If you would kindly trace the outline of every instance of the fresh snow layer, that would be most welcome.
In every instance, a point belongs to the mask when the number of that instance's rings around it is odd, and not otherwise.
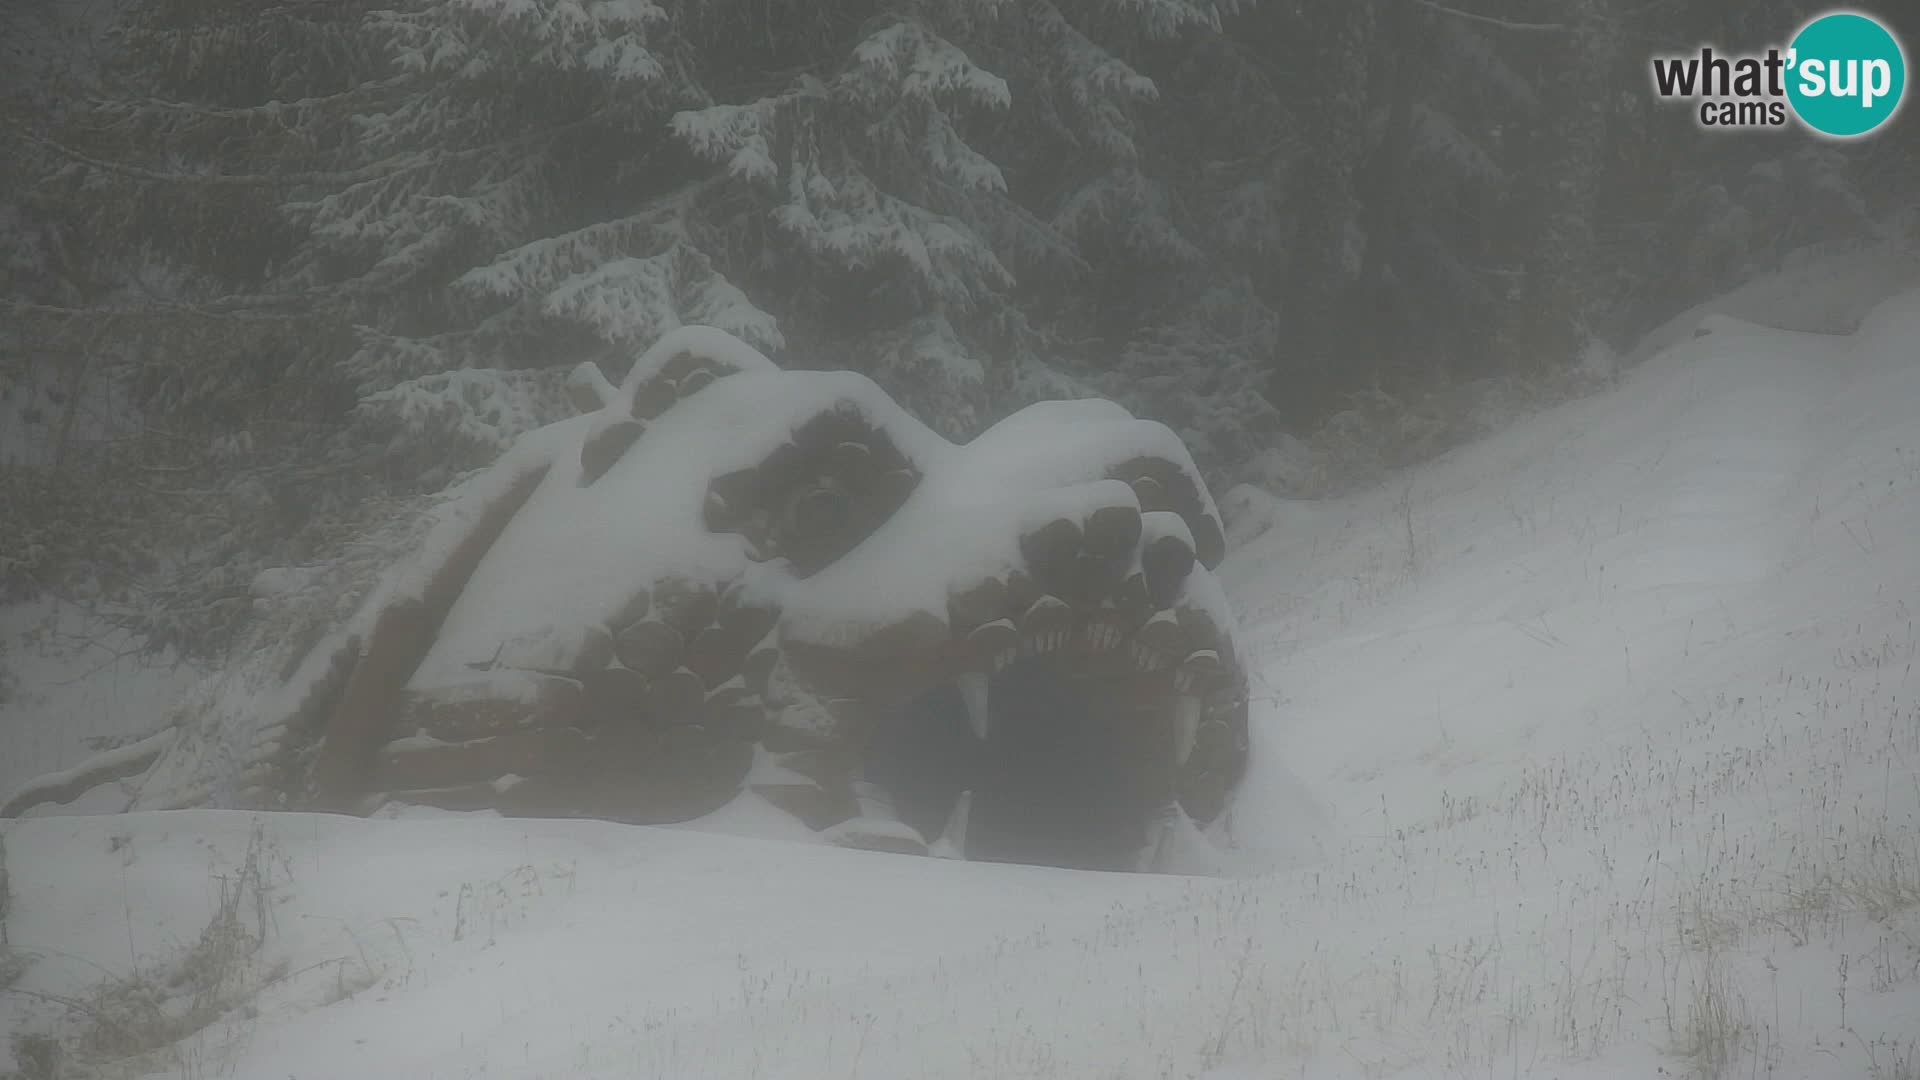
[[[670,574],[710,586],[749,571],[745,541],[705,530],[704,503],[711,479],[761,462],[813,417],[831,410],[851,411],[890,438],[924,478],[903,507],[848,556],[805,581],[789,581],[776,566],[760,573],[758,585],[776,591],[786,633],[811,641],[851,641],[921,610],[944,615],[949,590],[1023,566],[1019,537],[1059,516],[1082,519],[1102,505],[1138,505],[1127,483],[1105,476],[1111,467],[1147,455],[1174,462],[1203,494],[1203,513],[1218,517],[1189,455],[1173,431],[1102,400],[1039,403],[1013,415],[959,448],[911,417],[865,376],[845,372],[783,372],[738,340],[708,328],[688,327],[674,331],[642,356],[605,412],[534,433],[513,451],[530,461],[534,444],[553,458],[548,474],[481,563],[410,683],[416,690],[454,685],[500,657],[502,646],[613,618],[639,590]],[[606,473],[583,487],[576,443],[591,427],[629,416],[632,393],[683,349],[722,360],[741,372],[716,381],[657,418]]]
[[[897,857],[674,829],[408,813],[395,820],[200,812],[20,821],[3,834],[12,888],[9,942],[31,961],[0,1005],[0,1031],[85,1027],[50,1001],[184,956],[252,843],[271,869],[270,931],[245,980],[260,992],[184,1043],[140,1063],[161,1076],[552,1077],[1398,1077],[1903,1076],[1920,1052],[1920,630],[1920,292],[1880,306],[1851,337],[1781,332],[1723,319],[1653,356],[1612,390],[1546,413],[1353,498],[1263,505],[1276,521],[1222,565],[1255,695],[1255,756],[1246,787],[1211,839],[1235,845],[1237,877],[1111,875]],[[722,831],[754,834],[773,819],[745,796],[721,815]]]
[[[721,584],[748,570],[745,540],[706,531],[703,505],[711,479],[761,462],[808,420],[832,408],[853,409],[893,437],[906,458],[924,469],[953,447],[907,415],[866,377],[847,372],[749,372],[716,381],[663,414],[606,473],[583,488],[577,440],[594,418],[582,417],[568,423],[573,439],[559,442],[547,475],[487,554],[450,612],[435,644],[411,680],[415,688],[431,688],[468,680],[475,666],[490,663],[504,642],[553,628],[610,620],[641,589],[670,574],[708,585]]]
[[[1081,521],[1101,506],[1139,506],[1126,482],[1106,477],[1110,468],[1132,459],[1151,456],[1168,460],[1184,471],[1203,495],[1203,513],[1218,518],[1197,470],[1177,435],[1160,423],[1136,419],[1118,404],[1096,399],[1034,403],[999,422],[960,449],[940,456],[905,504],[849,556],[795,586],[788,592],[782,630],[800,639],[840,644],[921,611],[944,616],[949,592],[1024,566],[1020,536],[1060,516]]]

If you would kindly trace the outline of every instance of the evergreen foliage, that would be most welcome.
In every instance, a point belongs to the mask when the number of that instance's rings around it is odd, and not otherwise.
[[[1708,39],[1741,49],[1774,41],[1815,10],[1799,0],[1652,6],[1601,0],[1460,3],[1237,0],[352,0],[258,4],[237,0],[118,0],[98,28],[22,6],[0,10],[0,275],[0,493],[17,527],[0,534],[0,595],[52,590],[88,598],[159,645],[218,652],[251,609],[247,585],[260,568],[337,560],[349,542],[561,412],[562,374],[589,358],[615,376],[660,333],[689,322],[722,326],[792,366],[863,370],[945,435],[964,437],[1036,398],[1102,394],[1174,426],[1217,482],[1301,439],[1384,445],[1450,387],[1571,371],[1596,337],[1620,344],[1683,307],[1812,245],[1914,244],[1912,136],[1836,145],[1792,137],[1703,138],[1689,117],[1642,92],[1648,54]],[[1424,421],[1402,457],[1444,447],[1450,426]]]

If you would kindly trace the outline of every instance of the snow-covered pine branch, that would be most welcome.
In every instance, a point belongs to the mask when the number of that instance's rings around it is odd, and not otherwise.
[[[1119,168],[1103,174],[1072,193],[1055,214],[1054,222],[1061,231],[1085,244],[1107,244],[1131,258],[1173,263],[1191,262],[1203,258],[1203,251],[1174,224],[1166,190],[1133,168]]]
[[[901,18],[870,34],[852,50],[852,63],[833,84],[834,92],[849,94],[871,106],[902,100],[929,103],[968,104],[991,108],[1006,108],[1012,103],[1006,80],[974,64],[962,49],[917,19]]]
[[[1027,14],[1034,35],[1048,49],[1046,62],[1065,89],[1065,99],[1073,111],[1064,120],[1062,135],[1095,147],[1113,161],[1131,161],[1139,156],[1135,126],[1130,110],[1134,104],[1156,100],[1159,91],[1154,82],[1079,29],[1053,3],[1038,3]],[[1189,8],[1189,4],[1147,4],[1157,18],[1166,18],[1170,10]]]
[[[455,0],[443,4],[415,5],[413,9],[375,13],[372,26],[393,36],[396,43],[395,59],[402,70],[477,79],[497,74],[505,60],[559,72],[588,72],[618,81],[653,82],[666,76],[667,68],[649,45],[651,35],[669,21],[666,10],[647,0]]]
[[[409,153],[351,169],[335,171],[301,171],[238,173],[169,171],[105,160],[36,133],[0,117],[0,127],[22,139],[78,164],[131,179],[157,183],[222,187],[291,187],[353,184],[409,172],[436,163],[431,154]]]
[[[957,309],[971,308],[1012,284],[1012,277],[995,253],[965,222],[915,205],[881,190],[864,173],[851,170],[830,181],[814,170],[795,171],[788,185],[788,201],[774,213],[781,230],[810,253],[846,268],[866,268],[892,261],[908,272],[923,292]]]
[[[685,243],[674,243],[654,256],[620,256],[561,280],[542,300],[543,313],[585,326],[601,339],[636,351],[681,325],[709,325],[728,330],[760,348],[774,349],[784,344],[774,318],[751,303],[744,293],[713,268],[711,260]]]
[[[697,155],[708,161],[724,163],[728,174],[743,180],[766,183],[776,181],[780,167],[774,148],[781,123],[796,127],[799,121],[795,114],[804,107],[817,107],[827,100],[827,88],[819,79],[804,74],[790,90],[742,104],[713,104],[676,113],[672,121],[673,133]]]

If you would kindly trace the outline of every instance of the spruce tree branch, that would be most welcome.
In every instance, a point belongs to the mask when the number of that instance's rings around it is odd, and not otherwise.
[[[602,118],[598,112],[569,122],[485,144],[436,154],[419,152],[397,154],[362,167],[345,171],[248,174],[196,174],[164,172],[100,159],[33,132],[13,122],[0,119],[0,128],[16,133],[22,139],[41,146],[76,163],[133,179],[162,183],[224,187],[321,186],[345,186],[388,179],[425,168],[445,165],[475,157],[524,149],[593,124]]]
[[[192,185],[261,187],[265,186],[344,185],[380,179],[436,163],[439,157],[420,153],[402,154],[356,169],[337,172],[301,172],[254,174],[197,174],[164,172],[100,159],[28,130],[10,121],[0,121],[0,125],[24,139],[78,164],[134,179],[163,183]]]
[[[1433,0],[1408,0],[1413,3],[1447,15],[1510,30],[1537,32],[1571,32],[1575,27],[1561,23],[1543,23],[1515,21],[1454,8]]]
[[[91,321],[104,319],[170,316],[185,316],[209,319],[246,320],[299,320],[312,318],[311,313],[272,313],[264,309],[284,304],[311,301],[317,294],[289,294],[285,296],[240,296],[224,298],[201,305],[162,302],[136,307],[70,307],[45,304],[0,297],[0,309],[8,309],[26,315]]]
[[[133,100],[111,99],[95,99],[88,102],[88,107],[103,112],[135,112],[145,110],[182,113],[209,119],[232,119],[275,118],[288,114],[372,97],[384,91],[402,88],[412,81],[413,76],[401,76],[364,84],[339,93],[281,101],[276,100],[249,106],[219,106],[151,98]]]

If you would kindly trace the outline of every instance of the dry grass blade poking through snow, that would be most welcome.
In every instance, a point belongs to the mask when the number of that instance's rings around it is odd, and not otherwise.
[[[256,962],[261,948],[274,933],[273,905],[277,892],[276,880],[285,878],[284,861],[257,824],[238,866],[229,872],[211,874],[215,908],[195,941],[176,957],[157,961],[136,957],[127,975],[112,974],[82,994],[56,994],[16,987],[9,990],[57,1007],[60,1018],[46,1030],[15,1033],[12,1050],[24,1078],[66,1076],[65,1061],[81,1068],[119,1062],[168,1067],[188,1064],[182,1041],[205,1029],[234,1009],[243,1009],[262,987],[284,976],[284,970],[262,967]]]

